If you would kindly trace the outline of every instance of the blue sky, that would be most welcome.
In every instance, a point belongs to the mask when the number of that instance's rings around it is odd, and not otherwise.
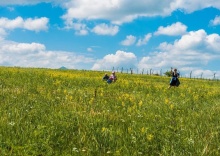
[[[202,77],[213,78],[215,73],[215,78],[220,78],[220,3],[212,0],[207,0],[204,2],[200,0],[137,0],[135,1],[129,0],[32,0],[0,0],[0,66],[10,66],[52,68],[59,68],[62,66],[72,69],[102,70],[121,69],[130,69],[147,72],[151,70],[155,73],[164,72],[168,70],[172,67],[177,68],[183,76],[188,76],[192,70],[192,77]]]

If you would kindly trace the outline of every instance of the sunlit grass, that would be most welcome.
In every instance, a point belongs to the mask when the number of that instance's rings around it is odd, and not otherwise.
[[[0,155],[38,155],[93,155],[97,156],[110,155],[126,155],[124,156],[144,155],[219,155],[220,149],[219,145],[220,117],[220,82],[204,80],[182,78],[180,87],[168,89],[169,83],[169,78],[165,77],[145,75],[132,75],[124,73],[117,73],[118,81],[110,85],[101,80],[105,72],[92,71],[70,70],[35,69],[27,68],[11,68],[1,67],[0,74],[0,96],[1,106],[0,113],[1,117],[0,122]]]

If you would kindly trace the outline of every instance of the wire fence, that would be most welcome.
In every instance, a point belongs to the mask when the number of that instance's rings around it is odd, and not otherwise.
[[[167,70],[159,69],[161,70],[147,69],[141,69],[125,68],[121,67],[123,68],[114,68],[114,67],[110,70],[105,70],[108,71],[116,71],[118,73],[136,74],[148,75],[161,76],[169,76],[165,73],[169,73],[170,71],[171,70]],[[180,72],[180,77],[185,78],[196,79],[213,80],[219,81],[220,79],[220,77],[215,75],[220,75],[219,73],[213,73],[212,75],[208,75],[208,76],[203,73],[194,75],[193,71],[191,71],[191,72],[187,74],[187,72],[186,74],[185,72],[183,76],[180,71],[179,74]]]

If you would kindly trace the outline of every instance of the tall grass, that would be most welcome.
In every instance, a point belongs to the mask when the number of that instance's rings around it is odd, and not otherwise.
[[[180,156],[191,155],[220,155],[220,124],[220,81],[213,81],[189,79],[180,79],[181,83],[180,87],[168,89],[169,82],[169,78],[165,77],[142,75],[133,75],[117,73],[118,81],[110,85],[102,80],[103,72],[93,71],[69,70],[36,69],[28,68],[12,68],[0,67],[0,99],[1,103],[0,116],[0,155],[16,155],[57,156],[92,155],[96,156],[111,155],[115,156],[158,155],[176,155]]]

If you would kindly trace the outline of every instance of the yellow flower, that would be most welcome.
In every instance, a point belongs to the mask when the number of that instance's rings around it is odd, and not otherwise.
[[[154,136],[152,134],[148,134],[150,135],[147,135],[147,140],[150,141],[152,140]]]
[[[199,100],[199,96],[198,95],[194,95],[193,97],[195,101],[198,101]]]
[[[67,92],[66,88],[64,91],[64,94],[68,93]]]
[[[102,127],[102,132],[105,132],[107,129],[104,127]]]
[[[173,110],[174,106],[173,104],[170,104],[170,109]]]
[[[168,104],[169,103],[169,99],[165,99],[165,104]]]
[[[142,99],[139,103],[139,107],[141,107],[143,104]]]
[[[69,99],[71,101],[73,98],[70,94],[68,97],[68,101]]]
[[[145,127],[142,127],[141,129],[141,133],[145,133],[146,132]]]
[[[93,104],[94,102],[94,98],[91,98],[89,102],[89,104]]]
[[[132,112],[132,108],[130,107],[128,107],[127,112],[130,113]]]
[[[120,151],[118,149],[115,153],[116,155],[120,155]]]

